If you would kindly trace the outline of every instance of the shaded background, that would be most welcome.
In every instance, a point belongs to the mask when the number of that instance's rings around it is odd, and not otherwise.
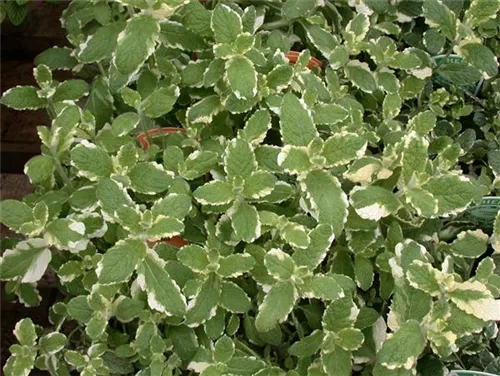
[[[58,4],[51,4],[38,0],[29,2],[28,18],[19,26],[14,26],[6,18],[0,26],[1,59],[0,68],[1,72],[0,87],[1,93],[16,85],[36,85],[33,75],[33,60],[39,53],[51,47],[68,45],[64,31],[61,26],[59,19],[69,1],[62,1]],[[50,125],[49,119],[44,110],[36,111],[16,111],[0,106],[0,149],[1,153],[0,168],[0,191],[1,199],[21,199],[34,190],[23,173],[23,166],[31,157],[40,153],[40,142],[35,128],[39,125]],[[5,295],[3,282],[1,285],[1,323],[0,330],[1,364],[2,368],[10,353],[8,347],[17,341],[12,333],[16,322],[25,317],[30,317],[35,324],[48,324],[47,315],[52,292],[47,282],[42,280],[39,286],[43,301],[39,307],[27,308],[20,304],[9,302],[9,297]],[[17,236],[1,225],[0,234],[3,244],[6,237]],[[54,72],[54,79],[62,79],[72,74],[68,72]],[[31,375],[48,375],[48,373],[33,371]]]

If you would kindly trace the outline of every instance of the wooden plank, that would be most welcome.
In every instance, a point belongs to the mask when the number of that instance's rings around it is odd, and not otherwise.
[[[59,20],[63,11],[68,5],[69,1],[62,1],[58,4],[50,4],[43,1],[30,1],[29,4],[28,16],[24,23],[18,26],[13,25],[6,21],[2,23],[1,41],[2,59],[16,56],[32,60],[35,56],[43,51],[56,45],[60,46],[69,45],[64,31]]]

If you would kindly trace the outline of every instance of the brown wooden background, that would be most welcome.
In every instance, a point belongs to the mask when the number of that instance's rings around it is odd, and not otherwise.
[[[44,50],[53,46],[63,46],[68,44],[59,20],[63,10],[67,5],[69,1],[62,1],[56,5],[37,0],[29,2],[29,11],[27,20],[20,26],[14,26],[6,20],[0,25],[1,51],[1,59],[0,68],[1,72],[0,87],[1,94],[15,85],[36,85],[33,75],[33,59]],[[49,125],[49,119],[44,111],[17,111],[1,106],[0,111],[0,150],[1,154],[0,165],[0,191],[1,199],[19,199],[32,192],[33,188],[23,173],[24,164],[33,156],[40,153],[40,143],[36,130],[37,125]],[[27,308],[22,305],[5,301],[4,286],[2,283],[0,287],[1,321],[0,331],[1,347],[1,368],[9,355],[8,347],[16,341],[12,333],[15,323],[24,317],[30,317],[35,324],[48,325],[48,305],[52,291],[42,287],[40,292],[44,300],[40,307]],[[0,237],[16,236],[3,226],[0,229]],[[33,371],[30,375],[48,375],[43,372]]]

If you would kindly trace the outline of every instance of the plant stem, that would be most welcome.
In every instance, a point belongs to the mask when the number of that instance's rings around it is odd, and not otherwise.
[[[270,22],[261,26],[261,29],[264,30],[273,30],[278,28],[283,27],[288,25],[288,22],[284,20],[277,20],[279,21]]]
[[[260,356],[253,350],[243,342],[237,339],[234,340],[236,348],[237,347],[241,349],[240,350],[244,351],[251,355],[256,357],[256,358],[260,359]]]
[[[97,62],[97,65],[100,71],[101,75],[105,78],[107,77],[107,75],[101,63],[102,62]]]
[[[55,162],[55,167],[57,171],[66,186],[67,185],[71,190],[75,189],[73,187],[73,185],[64,168],[55,154],[56,153],[53,153],[53,157]]]

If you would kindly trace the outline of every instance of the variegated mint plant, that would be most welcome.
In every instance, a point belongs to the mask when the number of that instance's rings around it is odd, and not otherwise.
[[[444,375],[455,368],[500,373],[500,339],[496,322],[500,319],[500,216],[495,199],[500,187],[500,82],[497,57],[500,53],[500,0],[400,0],[236,0],[97,0],[71,2],[61,18],[70,47],[55,47],[37,56],[34,74],[38,86],[14,87],[3,94],[1,103],[18,110],[46,109],[52,121],[38,128],[42,152],[27,163],[24,171],[37,190],[20,201],[2,200],[0,221],[23,237],[5,240],[0,269],[7,291],[28,307],[41,303],[36,284],[46,272],[58,276],[59,299],[50,309],[51,327],[38,327],[28,317],[15,327],[16,343],[4,368],[5,375],[29,375],[32,369],[48,370],[52,375],[162,375],[245,376]],[[76,78],[59,82],[59,70],[71,70]],[[486,196],[492,205],[478,204]]]

